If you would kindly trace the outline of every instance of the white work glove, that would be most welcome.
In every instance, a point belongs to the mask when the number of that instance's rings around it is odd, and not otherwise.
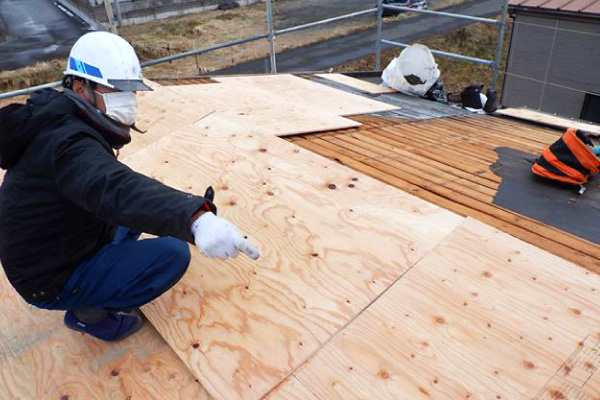
[[[244,253],[254,260],[258,259],[260,255],[258,250],[247,242],[240,234],[237,228],[228,221],[215,215],[211,212],[206,212],[199,217],[192,225],[192,232],[194,236],[196,245],[201,252],[208,258],[235,258],[239,255],[239,251]]]

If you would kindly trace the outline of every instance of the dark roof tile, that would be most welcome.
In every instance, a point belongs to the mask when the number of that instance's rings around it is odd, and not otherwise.
[[[510,6],[518,8],[554,11],[563,11],[571,13],[600,14],[600,0],[510,0]]]

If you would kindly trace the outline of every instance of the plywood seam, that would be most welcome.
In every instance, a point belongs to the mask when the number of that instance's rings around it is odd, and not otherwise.
[[[412,271],[415,266],[430,253],[432,252],[462,224],[459,224],[449,232],[446,235],[440,242],[414,262],[414,264],[401,273],[393,282],[371,301],[359,312],[351,318],[324,342],[300,362],[299,362],[297,367],[285,376],[270,390],[261,397],[261,400],[265,399],[278,387],[291,377],[294,377],[306,387],[310,387],[297,377],[295,373],[299,371],[315,356],[351,324],[364,313],[385,294],[401,280],[408,272]],[[393,187],[393,186],[386,183],[386,185]],[[463,222],[468,218],[463,218]]]
[[[306,390],[307,390],[316,398],[320,400],[322,400],[320,396],[318,396],[312,388],[308,385],[303,382],[294,372],[291,376],[296,379],[296,381],[302,384]],[[297,368],[299,369],[302,365]]]
[[[578,271],[576,266],[546,254],[535,246],[527,244],[469,218],[469,222],[456,229],[456,236],[441,243],[416,268],[373,306],[367,314],[347,328],[345,336],[340,336],[297,374],[323,398],[340,400],[374,398],[395,399],[399,398],[424,399],[417,389],[428,398],[442,399],[455,398],[471,398],[538,399],[540,393],[535,389],[548,386],[548,376],[554,376],[564,359],[570,359],[577,343],[597,326],[598,305],[586,293],[599,284],[597,278],[589,285],[583,271]],[[521,273],[529,269],[533,259],[547,261],[531,270],[532,275],[537,270],[548,285],[538,286]],[[530,332],[524,322],[539,321],[552,310],[566,319],[538,324]],[[474,299],[471,311],[460,306],[462,299],[471,295],[473,289],[482,294],[481,301]],[[570,301],[579,304],[587,320],[574,320],[574,314],[563,307],[576,305]],[[557,295],[562,297],[563,285],[572,284],[575,290],[568,301],[555,301]],[[557,391],[542,399],[591,399],[591,397],[566,397]],[[542,344],[550,330],[560,339],[547,345]],[[484,326],[485,321],[493,321],[497,333],[489,333]],[[525,342],[514,342],[523,329],[528,332]],[[507,300],[508,307],[493,307],[496,302]],[[416,353],[417,365],[409,361],[415,357],[409,353]],[[504,289],[512,292],[496,297]],[[524,285],[511,285],[516,279]],[[548,305],[537,310],[537,303]],[[454,357],[462,353],[469,357]],[[462,363],[468,368],[457,368]],[[434,393],[430,390],[439,383]]]
[[[355,170],[359,171],[421,198],[434,203],[441,207],[454,212],[462,216],[474,216],[478,219],[494,226],[514,236],[543,248],[559,256],[584,267],[594,273],[598,273],[598,262],[599,258],[592,255],[591,251],[583,250],[571,244],[571,236],[562,231],[565,240],[552,239],[530,229],[526,229],[519,224],[509,221],[505,218],[499,219],[495,213],[489,214],[472,205],[457,203],[446,194],[442,195],[439,191],[429,192],[424,189],[372,165],[367,160],[332,149],[317,143],[325,135],[321,134],[316,138],[307,138],[301,137],[295,141],[298,145],[342,164]],[[585,245],[582,239],[576,238],[581,245]]]
[[[544,384],[541,389],[537,392],[533,399],[537,399],[541,397],[547,387],[553,379],[557,377],[575,386],[581,390],[593,376],[593,374],[587,379],[584,385],[580,386],[558,375],[559,373],[573,356],[581,350],[581,348],[576,348],[566,359],[558,368],[548,379]],[[590,336],[589,333],[580,343],[584,343]]]
[[[539,233],[535,231],[536,228],[528,225],[535,224],[540,223],[530,218],[506,209],[496,206],[498,210],[507,213],[505,218],[508,223],[508,219],[515,218],[526,222],[528,226],[524,226],[520,223],[515,224],[533,233]],[[465,197],[480,203],[483,205],[494,206],[493,204],[478,199],[452,189],[450,193],[439,193],[436,191],[437,194],[449,200],[457,201],[456,196]],[[389,173],[384,170],[381,165],[379,166],[374,165],[367,160],[371,159],[376,164],[383,162],[382,158],[378,159],[364,155],[360,155],[366,159],[356,158],[357,162],[367,165],[369,165],[383,173]],[[430,183],[426,184],[425,182],[417,183],[415,181],[416,177],[412,177],[407,181],[425,190],[429,191],[434,188],[445,187],[443,184],[432,182],[426,178]],[[319,146],[321,140],[325,141],[339,147],[340,146],[330,141],[327,137],[310,140]],[[590,254],[580,248],[573,247],[572,243],[563,243],[567,246],[577,251],[581,251],[597,258],[594,254]],[[559,232],[566,237],[575,237],[567,232],[561,231]],[[543,226],[552,232],[557,232],[557,229],[549,226]],[[480,210],[489,215],[496,216],[496,213],[491,213],[489,211]],[[360,154],[353,150],[344,149],[353,153]],[[584,239],[577,238],[580,242]],[[470,203],[469,207],[474,208]],[[449,181],[446,183],[451,183],[454,181]],[[393,169],[400,171],[398,168]],[[551,240],[556,241],[550,237]]]

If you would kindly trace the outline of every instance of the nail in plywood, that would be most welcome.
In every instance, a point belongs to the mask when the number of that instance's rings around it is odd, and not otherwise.
[[[173,134],[136,154],[126,162],[135,169],[177,188],[201,194],[209,184],[214,186],[220,215],[233,221],[261,249],[262,257],[256,263],[245,257],[226,261],[205,259],[194,249],[190,268],[180,283],[167,293],[143,309],[144,313],[212,395],[218,399],[259,399],[273,388],[405,271],[439,243],[462,219],[453,214],[275,137],[216,133],[189,128],[185,132]]]
[[[418,263],[294,375],[321,399],[346,400],[372,398],[383,399],[495,399],[528,400],[534,398],[586,338],[600,333],[600,277],[539,249],[472,219],[467,219],[438,246]]]
[[[346,75],[335,73],[329,74],[316,74],[315,76],[348,86],[371,94],[397,93],[397,91],[393,89],[383,85],[378,85],[374,83],[369,82],[354,78]]]
[[[600,135],[600,125],[597,125],[580,121],[576,121],[534,110],[523,108],[507,108],[496,111],[497,114],[544,124],[553,127],[561,129],[567,129],[571,128],[583,130],[583,131]]]
[[[106,343],[67,329],[62,322],[63,312],[39,310],[25,304],[10,285],[2,272],[0,278],[0,300],[3,314],[0,323],[0,398],[5,399],[67,400],[144,399],[174,398],[184,400],[210,400],[210,397],[151,325],[147,323],[138,334],[117,343]]]

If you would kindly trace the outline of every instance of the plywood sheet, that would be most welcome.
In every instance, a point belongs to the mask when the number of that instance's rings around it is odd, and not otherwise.
[[[283,136],[297,134],[349,128],[359,126],[359,122],[340,117],[346,111],[367,113],[376,110],[396,109],[396,107],[310,82],[308,88],[304,79],[289,75],[277,76],[268,75],[263,77],[246,77],[224,78],[218,83],[178,86],[155,86],[153,92],[139,92],[138,97],[139,109],[138,126],[147,133],[132,132],[132,143],[122,149],[121,157],[125,158],[166,135],[194,123],[218,132],[226,124],[228,133],[236,132],[241,133],[249,132],[262,135]],[[283,90],[291,84],[293,96]],[[299,86],[297,90],[292,87]]]
[[[468,219],[376,301],[294,375],[320,399],[345,400],[373,398],[382,399],[495,399],[528,400],[536,397],[580,346],[595,346],[600,332],[600,277],[475,220]],[[579,372],[571,384],[579,386],[585,377]]]
[[[323,108],[313,102],[311,97],[304,98],[300,97],[292,98],[286,93],[281,92],[284,88],[272,85],[267,87],[259,82],[254,81],[259,77],[242,77],[238,78],[225,78],[216,84],[179,86],[170,88],[182,98],[189,101],[186,107],[192,106],[197,103],[201,103],[203,107],[210,107],[214,113],[201,122],[209,123],[210,117],[219,116],[231,125],[238,124],[245,126],[253,126],[263,134],[275,136],[288,135],[295,132],[314,132],[326,130],[332,130],[359,126],[360,123],[341,117],[341,111],[336,107]],[[337,96],[333,101],[346,101],[352,104],[353,97],[358,97],[361,102],[361,97],[339,90],[332,90]],[[324,97],[326,101],[330,88],[316,84],[316,87],[312,96]],[[273,80],[277,83],[281,79],[276,76],[261,77],[266,82]],[[372,100],[365,99],[364,111],[369,110]],[[288,80],[292,78],[304,82],[301,78],[290,76]],[[291,86],[295,82],[285,82]],[[322,86],[326,92],[319,91]],[[220,124],[213,124],[217,129]]]
[[[92,400],[159,399],[210,400],[208,394],[149,323],[137,334],[121,342],[115,343],[106,343],[64,328],[62,320],[63,313],[33,309],[20,299],[1,272],[0,277],[0,302],[2,310],[0,321],[0,398],[15,400]]]
[[[316,109],[329,114],[347,116],[347,115],[366,114],[375,112],[390,111],[399,107],[353,94],[292,75],[281,74],[283,75],[267,75],[232,77],[218,77],[219,82],[223,85],[236,88],[242,92],[250,91],[265,99],[272,99],[276,104],[309,105]],[[207,87],[214,87],[217,85],[203,85]]]
[[[597,375],[593,379],[582,387],[578,386],[567,380],[556,376],[554,376],[544,387],[533,400],[595,400],[600,398],[600,389]]]
[[[193,125],[213,130],[217,132],[224,129],[228,133],[267,135],[280,137],[308,133],[318,132],[331,129],[336,130],[357,127],[361,123],[336,115],[330,115],[313,110],[301,110],[298,106],[287,110],[283,106],[275,108],[253,109],[244,112],[242,108],[233,111],[215,111]]]
[[[306,386],[292,375],[284,381],[267,395],[264,398],[264,400],[321,400]]]
[[[138,92],[138,117],[136,123],[137,127],[146,133],[131,131],[132,142],[119,151],[121,159],[125,158],[176,130],[187,126],[214,112],[215,108],[211,105],[204,103],[193,97],[182,96],[178,93],[174,92],[172,87],[160,86],[155,86],[152,92]]]
[[[579,343],[573,353],[538,394],[534,400],[553,400],[557,399],[568,400],[591,400],[600,398],[600,374],[596,374],[600,366],[600,339],[596,336],[590,334],[584,341]]]
[[[219,213],[232,221],[261,248],[262,256],[257,263],[244,257],[224,261],[204,259],[196,250],[187,274],[178,285],[142,310],[212,395],[218,399],[259,399],[273,388],[403,273],[442,240],[462,219],[453,214],[275,137],[216,133],[188,128],[186,132],[171,135],[135,155],[126,162],[135,169],[177,188],[202,195],[208,185],[214,185]]]
[[[539,154],[560,137],[561,133],[516,121],[491,116],[477,116],[465,118],[444,118],[436,120],[404,123],[371,116],[354,117],[364,124],[361,128],[290,138],[294,143],[335,160],[459,214],[471,216],[594,272],[600,272],[600,246],[594,244],[541,222],[498,207],[493,202],[501,178],[495,173],[502,174],[503,168],[499,168],[497,148],[514,148],[524,150],[532,154]]]
[[[329,74],[316,74],[315,76],[348,86],[371,94],[397,93],[397,91],[393,89],[383,85],[378,85],[374,83],[369,82],[354,78],[346,75],[335,73]]]
[[[600,136],[600,125],[591,124],[580,121],[576,121],[538,111],[525,108],[507,108],[496,111],[496,113],[502,115],[534,122],[545,124],[549,126],[565,130],[570,128],[579,129],[590,133],[599,134]]]
[[[320,400],[315,394],[311,392],[309,388],[293,376],[291,376],[283,382],[264,398],[264,400]]]

